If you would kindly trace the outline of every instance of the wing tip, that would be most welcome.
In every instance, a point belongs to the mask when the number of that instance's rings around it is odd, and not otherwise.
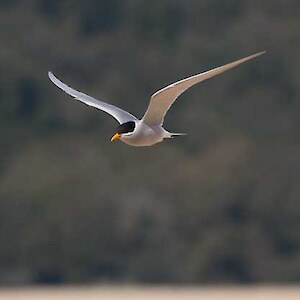
[[[253,58],[260,56],[268,52],[269,51],[265,50],[263,51],[262,51],[252,55]]]
[[[50,71],[48,71],[48,76],[51,81],[54,82],[56,78],[54,74]]]
[[[48,71],[48,76],[52,83],[54,84],[63,90],[65,89],[61,87],[66,85],[58,79],[51,71]]]

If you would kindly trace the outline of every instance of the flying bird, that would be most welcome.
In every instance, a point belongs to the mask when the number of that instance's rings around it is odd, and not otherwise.
[[[98,100],[92,97],[74,89],[59,80],[52,72],[48,72],[48,76],[53,83],[62,90],[76,99],[90,106],[94,107],[103,111],[115,118],[120,124],[116,129],[115,133],[110,140],[113,141],[119,139],[125,143],[132,146],[150,146],[160,142],[167,138],[171,138],[175,136],[186,135],[183,133],[172,133],[163,128],[164,117],[171,106],[180,95],[189,88],[196,84],[220,74],[233,68],[247,61],[264,54],[267,51],[263,51],[227,64],[181,80],[166,87],[158,91],[151,96],[150,102],[144,115],[140,120],[128,112],[110,104]]]

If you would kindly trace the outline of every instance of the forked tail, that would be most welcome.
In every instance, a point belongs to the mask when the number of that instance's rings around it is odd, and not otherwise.
[[[170,138],[172,138],[176,136],[183,136],[188,134],[184,133],[170,133],[169,139]]]
[[[166,130],[164,130],[164,138],[172,138],[176,136],[183,136],[188,134],[185,133],[175,133],[169,132]]]

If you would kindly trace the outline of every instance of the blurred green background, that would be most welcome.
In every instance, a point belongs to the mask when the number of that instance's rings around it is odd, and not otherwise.
[[[0,0],[0,7],[0,243],[0,284],[104,282],[182,283],[203,283],[300,282],[300,144],[299,140],[300,122],[300,55],[300,2],[296,0],[211,0],[207,1],[185,0],[143,0],[75,0],[71,1],[35,0]],[[118,124],[111,117],[75,101],[55,87],[47,78],[47,71],[51,70],[60,78],[74,87],[100,99],[119,106],[141,118],[152,93],[172,82],[263,50],[269,50],[268,54],[193,88],[180,97],[167,116],[165,127],[171,131],[189,133],[186,137],[173,139],[149,148],[133,148],[120,142],[110,143],[110,138]]]

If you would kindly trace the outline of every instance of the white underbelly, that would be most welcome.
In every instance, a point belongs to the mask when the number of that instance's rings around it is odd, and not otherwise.
[[[141,126],[133,135],[126,137],[126,136],[121,138],[122,141],[127,144],[134,146],[151,146],[162,141],[165,136],[165,130],[160,126],[152,127],[146,126],[148,125],[141,124]]]

